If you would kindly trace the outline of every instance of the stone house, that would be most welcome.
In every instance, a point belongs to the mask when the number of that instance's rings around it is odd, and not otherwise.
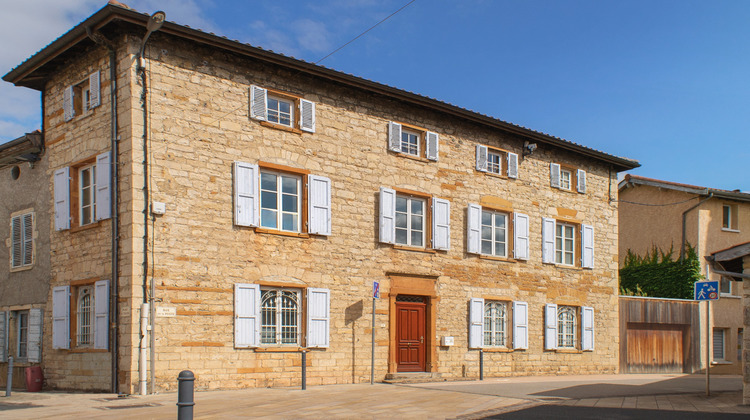
[[[5,81],[41,91],[49,169],[44,187],[50,190],[51,287],[45,309],[42,362],[49,387],[132,393],[174,389],[179,371],[192,369],[200,389],[299,385],[302,354],[307,358],[307,384],[357,383],[370,380],[373,337],[376,381],[406,373],[447,378],[478,377],[480,348],[486,376],[568,373],[615,373],[618,369],[618,328],[617,257],[618,235],[617,172],[638,167],[638,163],[435,100],[166,21],[142,46],[150,17],[112,2],[4,76]],[[375,282],[381,294],[371,309]]]
[[[24,367],[37,366],[41,363],[42,321],[45,313],[50,281],[49,232],[50,200],[47,177],[48,163],[42,135],[38,130],[0,145],[0,256],[0,384],[6,385],[9,358],[13,358],[13,387],[24,388]]]
[[[700,187],[628,175],[619,183],[620,208],[619,217],[620,233],[619,256],[621,265],[629,249],[642,256],[654,246],[666,251],[673,247],[676,254],[680,252],[681,244],[688,243],[695,248],[700,260],[701,270],[707,279],[720,281],[720,299],[711,303],[710,318],[712,373],[740,374],[742,368],[741,349],[743,330],[742,308],[743,284],[738,279],[717,273],[708,259],[712,254],[741,243],[750,241],[750,194],[741,192]],[[705,345],[701,344],[701,367],[705,368]],[[701,311],[705,313],[707,304],[701,305]],[[703,331],[700,335],[702,342],[706,335]],[[705,332],[705,325],[702,321],[701,328]],[[742,272],[741,266],[738,270],[727,270]]]

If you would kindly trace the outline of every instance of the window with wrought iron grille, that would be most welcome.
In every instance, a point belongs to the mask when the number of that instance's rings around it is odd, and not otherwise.
[[[262,288],[261,303],[261,330],[260,335],[261,345],[299,345],[301,304],[300,300],[301,294],[299,290],[292,289],[272,288]]]
[[[30,212],[11,217],[11,268],[18,268],[31,266],[33,263],[34,242],[33,238],[34,212]]]
[[[557,329],[558,339],[557,348],[575,348],[576,338],[576,308],[569,306],[559,306],[557,312],[558,327]]]
[[[507,305],[505,302],[491,301],[486,301],[484,307],[484,346],[506,347],[507,343]]]
[[[83,347],[92,345],[93,333],[92,328],[94,301],[92,286],[86,286],[77,288],[76,322],[76,344]]]
[[[17,357],[25,360],[28,356],[29,328],[29,311],[19,311],[16,313],[17,321],[17,340],[18,344],[17,351]]]

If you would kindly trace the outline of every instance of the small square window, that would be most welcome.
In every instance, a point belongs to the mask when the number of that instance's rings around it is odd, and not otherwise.
[[[402,128],[401,139],[401,152],[419,157],[420,153],[421,134],[415,131],[407,130]]]
[[[437,133],[431,132],[419,127],[414,126],[403,123],[399,123],[391,121],[388,125],[388,150],[407,156],[434,161],[438,160],[439,137]]]
[[[572,173],[570,170],[564,169],[561,168],[560,173],[560,188],[566,190],[571,190],[572,184]]]
[[[487,158],[487,172],[498,174],[503,174],[503,161],[505,160],[502,152],[497,151],[488,149]]]
[[[291,127],[295,126],[294,110],[295,104],[293,100],[288,99],[276,96],[268,95],[267,100],[267,119],[269,122]]]

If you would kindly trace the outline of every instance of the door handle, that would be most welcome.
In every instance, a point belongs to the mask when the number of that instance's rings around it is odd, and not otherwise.
[[[420,343],[424,343],[424,337],[422,336],[420,336]]]

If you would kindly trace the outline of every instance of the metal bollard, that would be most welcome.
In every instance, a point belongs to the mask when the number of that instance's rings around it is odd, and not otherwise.
[[[193,372],[187,370],[179,372],[178,379],[178,400],[177,404],[178,408],[178,420],[193,420],[194,394],[194,382],[195,378]]]
[[[301,388],[302,390],[306,390],[306,354],[307,353],[304,349],[301,354]]]
[[[6,397],[10,397],[11,395],[12,386],[13,358],[11,355],[9,358],[8,356],[8,371],[7,375],[6,392]]]
[[[484,365],[483,360],[483,351],[481,348],[479,351],[479,375],[480,373],[479,378],[481,380],[483,380],[483,369]]]

